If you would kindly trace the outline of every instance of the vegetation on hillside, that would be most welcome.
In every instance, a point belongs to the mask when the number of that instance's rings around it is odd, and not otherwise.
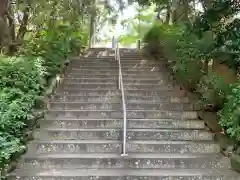
[[[193,0],[182,4],[182,0],[168,1],[169,0],[149,1],[138,1],[143,5],[154,3],[161,9],[161,11],[165,10],[165,16],[161,17],[163,21],[156,21],[150,30],[145,34],[144,41],[146,43],[145,50],[157,59],[162,54],[166,57],[172,69],[175,78],[189,90],[200,94],[204,110],[218,112],[219,118],[219,123],[227,135],[239,142],[240,140],[240,103],[239,99],[240,95],[240,83],[238,79],[240,56],[240,20],[235,16],[240,14],[240,2],[231,0],[204,0],[199,2],[203,8],[202,12],[195,10],[193,4],[198,1]],[[223,74],[216,71],[216,64],[225,65],[236,78],[231,79],[231,81],[224,79]],[[182,16],[175,16],[179,14],[182,9]]]
[[[79,1],[58,1],[54,0],[48,1],[35,1],[29,0],[17,1],[1,1],[0,6],[0,48],[1,52],[0,59],[0,174],[6,169],[10,161],[15,158],[25,150],[25,144],[26,132],[34,115],[33,110],[36,106],[37,101],[42,98],[44,89],[48,83],[49,79],[61,71],[65,61],[68,56],[79,54],[82,49],[87,45],[88,37],[88,12],[90,7],[79,4]]]

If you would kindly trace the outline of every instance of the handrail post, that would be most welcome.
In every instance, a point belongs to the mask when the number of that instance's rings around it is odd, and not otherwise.
[[[127,134],[127,115],[126,108],[125,97],[123,81],[122,76],[121,62],[120,57],[119,45],[120,44],[116,43],[115,56],[116,60],[118,60],[119,68],[119,83],[118,85],[122,95],[122,100],[123,116],[124,123],[123,130],[123,151],[121,155],[122,157],[127,156],[126,148]]]
[[[141,40],[139,38],[137,41],[137,49],[140,50],[141,48]]]
[[[112,49],[115,49],[115,44],[116,44],[115,40],[115,36],[113,36],[112,39]]]

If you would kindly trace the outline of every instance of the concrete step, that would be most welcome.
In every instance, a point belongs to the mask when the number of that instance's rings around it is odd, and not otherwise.
[[[85,68],[85,70],[74,72],[68,72],[66,77],[77,78],[86,76],[95,75],[99,76],[98,75],[102,76],[105,75],[105,77],[112,76],[117,76],[118,78],[119,74],[118,71],[108,71],[92,70],[86,70]],[[147,74],[145,71],[122,71],[123,78],[125,76],[131,77],[130,76],[148,77],[152,77],[161,76],[160,72],[155,72],[157,71],[151,72],[150,70]]]
[[[85,71],[89,72],[89,71],[112,72],[117,72],[119,69],[119,67],[113,66],[107,66],[99,67],[101,66],[96,67],[92,66],[82,66],[78,67],[74,66],[75,67],[70,67],[68,68],[68,72],[80,72]],[[169,71],[165,68],[160,66],[153,65],[146,67],[135,67],[135,65],[131,65],[133,66],[122,66],[122,71],[125,72],[137,71],[138,72],[162,72]]]
[[[65,77],[68,78],[106,78],[117,79],[119,78],[119,74],[118,73],[114,74],[108,73],[110,74],[102,73],[98,73],[96,72],[95,74],[87,73],[82,73],[66,74]],[[139,74],[131,74],[131,75],[123,73],[123,75],[122,73],[123,79],[127,78],[136,79],[140,79],[138,78],[145,79],[158,79],[158,80],[163,78],[163,74],[162,76],[161,73],[157,73],[153,72],[154,73],[147,73],[143,74],[145,73]]]
[[[70,69],[76,70],[87,69],[101,69],[112,68],[113,70],[117,70],[119,69],[119,65],[117,61],[109,62],[91,62],[87,61],[84,63],[79,64],[71,63],[70,61],[69,68]],[[139,63],[134,62],[130,63],[131,62],[124,62],[121,66],[122,69],[146,69],[146,70],[150,68],[150,69],[155,68],[159,68],[163,69],[165,66],[165,64],[161,63],[155,63],[157,64],[151,63],[145,63],[137,62]]]
[[[111,98],[106,98],[104,101],[100,102],[91,103],[87,102],[73,102],[69,101],[61,102],[53,102],[53,101],[49,103],[49,108],[53,109],[54,110],[112,110],[110,109],[118,110],[122,110],[121,98],[117,103],[114,97],[112,102]],[[126,103],[126,109],[129,110],[171,110],[182,111],[180,110],[187,111],[200,110],[200,106],[187,103],[150,103],[147,102],[143,104],[133,103]]]
[[[144,97],[148,98],[151,96],[152,98],[156,97],[169,99],[171,97],[178,97],[183,98],[186,94],[187,93],[183,90],[162,91],[157,91],[154,89],[150,89],[148,90],[125,90],[125,96],[127,97],[131,96],[132,97]],[[99,89],[85,89],[87,90],[82,90],[78,92],[66,92],[68,91],[60,92],[56,92],[55,95],[60,96],[101,96],[101,97],[118,95],[121,94],[118,90]]]
[[[115,169],[123,168],[136,169],[140,168],[151,169],[176,169],[212,169],[229,168],[230,164],[228,158],[213,154],[190,154],[168,153],[157,154],[151,153],[131,153],[126,157],[122,158],[120,154],[110,153],[85,153],[77,154],[79,153],[64,154],[60,153],[58,154],[44,154],[40,155],[32,154],[26,154],[24,157],[24,163],[20,165],[20,168],[27,169],[31,168],[42,169],[84,169],[99,168],[97,169],[106,168],[117,168]]]
[[[62,82],[64,84],[71,84],[84,83],[82,84],[89,83],[105,83],[114,84],[118,83],[118,78],[85,78],[64,78]],[[155,79],[140,79],[128,78],[124,78],[123,81],[124,84],[147,84],[154,85],[152,84],[159,85],[163,85],[168,83],[163,81],[165,80]]]
[[[101,86],[96,86],[91,84],[89,85],[83,85],[87,88],[81,87],[77,88],[73,88],[65,86],[58,86],[58,87],[55,92],[59,94],[59,93],[64,94],[77,95],[81,94],[80,95],[89,91],[93,91],[92,94],[97,94],[100,92],[109,92],[108,95],[109,95],[111,91],[119,91],[117,83],[116,86],[112,85],[108,88],[100,88]],[[164,87],[152,88],[150,87],[142,88],[141,85],[139,89],[136,89],[140,86],[136,86],[128,87],[130,86],[125,87],[124,85],[125,94],[126,94],[129,92],[135,92],[135,94],[148,94],[152,93],[153,94],[155,93],[168,96],[175,95],[175,92],[180,94],[181,95],[183,95],[179,93],[183,93],[180,89],[172,88]],[[86,86],[92,87],[93,88],[88,88]],[[101,85],[103,86],[105,85]],[[100,87],[98,88],[96,87]]]
[[[96,65],[102,65],[106,64],[115,66],[118,65],[118,61],[114,60],[114,59],[110,57],[108,58],[90,58],[79,60],[71,60],[70,62],[70,66],[72,67],[74,66],[81,67],[82,64],[90,65],[91,67],[91,64]],[[122,67],[126,65],[164,65],[164,63],[160,61],[153,61],[143,60],[128,58],[130,59],[122,59],[121,62]]]
[[[40,121],[41,125],[41,128],[71,128],[69,129],[76,128],[84,129],[91,128],[123,128],[123,119],[87,119],[89,120],[81,119],[73,119],[63,120],[59,119],[57,120],[45,119],[47,120]],[[135,119],[128,119],[127,122],[127,127],[132,129],[143,128],[145,129],[150,128],[155,129],[153,128],[166,129],[179,129],[177,128],[184,129],[204,129],[205,127],[204,121],[198,120],[186,120],[164,119],[160,119],[156,120],[150,119],[141,119],[143,120]]]
[[[79,69],[75,68],[70,69],[70,67],[67,72],[69,73],[67,74],[78,74],[82,73],[87,74],[110,74],[114,75],[119,74],[119,72],[117,68],[112,69],[112,68],[97,69],[91,68],[87,69],[85,68]],[[135,68],[129,69],[124,69],[126,68],[122,69],[122,74],[130,75],[139,74],[146,74],[150,73],[154,75],[158,75],[159,72],[163,72],[167,70],[165,69],[161,68],[157,68],[139,69],[133,69]]]
[[[110,100],[111,100],[112,103],[117,102],[115,103],[121,102],[121,95],[119,94],[104,95],[94,96],[66,95],[62,94],[58,94],[53,96],[52,101],[59,102],[65,102],[69,101],[74,102],[87,102],[91,103],[100,102],[104,102]],[[127,95],[126,98],[126,103],[135,103],[139,104],[144,103],[142,104],[151,103],[190,103],[190,101],[188,97],[172,97],[166,96],[162,97],[158,96],[139,96],[141,97]]]
[[[102,90],[117,90],[118,88],[118,83],[112,84],[103,84],[105,83],[99,84],[92,84],[88,83],[84,84],[83,83],[81,84],[68,84],[66,85],[62,84],[58,86],[57,92],[73,92],[71,93],[79,92],[85,90],[91,89],[95,89],[95,91]],[[153,91],[165,91],[180,90],[180,87],[173,86],[169,85],[163,86],[165,85],[159,86],[160,85],[140,84],[133,84],[135,85],[129,84],[124,84],[124,90],[128,91],[129,90],[135,90],[135,91],[139,90],[143,90],[148,91],[150,88],[152,92]]]
[[[118,110],[55,110],[49,109],[46,113],[45,115],[46,119],[53,119],[51,120],[58,119],[67,119],[71,118],[76,119],[80,118],[81,119],[109,119],[118,119],[123,118],[123,112]],[[198,113],[194,111],[174,111],[154,110],[127,110],[127,118],[134,119],[198,119]]]
[[[63,128],[45,128],[38,131],[34,132],[34,137],[38,140],[118,140],[122,139],[122,128],[120,129],[79,129],[73,128],[75,129]],[[127,129],[127,140],[162,140],[185,141],[199,141],[207,140],[212,141],[214,137],[212,133],[202,130],[195,130],[181,129],[177,130],[165,129]]]
[[[90,89],[95,89],[97,91],[98,89],[102,89],[117,90],[118,88],[118,84],[117,82],[115,83],[110,84],[106,83],[85,83],[69,84],[61,84],[59,85],[57,90],[58,92],[65,91],[79,92],[80,91]]]
[[[173,88],[173,87],[178,88],[179,88],[179,86],[167,83],[166,80],[164,83],[164,80],[150,81],[145,80],[140,81],[134,80],[123,80],[124,86],[142,86],[159,87],[165,86]],[[101,84],[99,85],[108,84],[106,85],[118,84],[118,80],[114,79],[110,80],[105,80],[103,79],[98,81],[96,80],[91,80],[83,79],[85,80],[75,79],[67,79],[63,81],[61,85],[64,85],[69,86],[67,85],[74,86],[72,85],[76,86],[84,84]]]
[[[47,169],[36,169],[32,168],[28,170],[18,170],[14,173],[12,173],[10,177],[7,178],[10,180],[16,180],[16,176],[18,180],[79,180],[239,180],[239,174],[230,170],[224,169],[174,169],[175,170],[169,169],[147,169],[143,168],[135,169],[70,169],[72,170],[66,169],[57,169],[55,170],[51,169],[45,170]]]
[[[115,82],[111,82],[101,83],[100,82],[96,83],[92,83],[88,82],[84,83],[75,83],[65,82],[60,85],[60,87],[65,88],[65,87],[70,88],[82,88],[80,87],[92,89],[97,88],[104,88],[111,89],[114,85],[114,87],[119,84],[118,83],[116,80]],[[148,84],[139,83],[135,82],[137,83],[124,83],[124,87],[125,89],[129,89],[133,88],[137,90],[137,89],[152,88],[166,90],[170,90],[175,89],[180,90],[180,86],[174,86],[170,84],[153,84],[146,83]]]
[[[54,153],[86,153],[121,153],[122,149],[122,141],[116,140],[54,140],[52,141],[32,141],[28,146],[28,153],[44,154],[49,153],[47,154]],[[179,153],[183,154],[188,153],[198,153],[203,154],[220,153],[220,146],[214,142],[208,141],[191,142],[187,141],[153,141],[145,140],[147,141],[139,140],[140,141],[134,140],[136,141],[127,141],[127,152],[130,153],[136,152],[141,153]]]

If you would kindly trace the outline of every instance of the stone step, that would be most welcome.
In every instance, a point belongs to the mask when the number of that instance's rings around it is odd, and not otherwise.
[[[117,61],[112,58],[95,58],[91,58],[93,59],[87,58],[89,59],[75,60],[71,60],[70,62],[70,66],[74,66],[81,67],[82,64],[90,65],[91,66],[93,64],[97,65],[101,65],[108,64],[116,66],[117,65],[118,67],[118,61]],[[135,59],[128,59],[124,60],[121,60],[121,63],[122,67],[126,65],[164,65],[164,63],[160,61],[150,61]]]
[[[83,75],[107,75],[118,76],[119,74],[119,72],[117,71],[99,70],[92,70],[84,69],[80,71],[70,71],[68,72],[68,76],[75,77],[81,77]],[[136,76],[140,75],[146,77],[150,76],[148,75],[156,76],[160,75],[160,73],[156,71],[147,71],[149,72],[143,71],[130,70],[128,71],[122,71],[122,75],[124,76],[128,75],[129,76]]]
[[[93,82],[110,82],[108,81],[114,82],[118,81],[118,77],[102,77],[98,77],[92,76],[94,77],[88,76],[90,77],[83,77],[71,78],[66,77],[62,79],[64,81],[62,82],[69,81],[82,83],[82,81]],[[151,82],[152,83],[158,83],[164,81],[161,76],[159,77],[152,78],[144,77],[137,77],[129,76],[124,76],[123,79],[124,82],[132,82],[147,83]]]
[[[63,86],[64,85],[73,84],[89,84],[114,84],[118,83],[118,79],[90,79],[72,78],[67,78],[62,81]],[[147,85],[151,85],[168,86],[166,85],[170,86],[166,81],[162,80],[141,80],[127,79],[123,79],[123,83],[127,85],[142,85],[140,84]],[[173,86],[172,84],[171,86]]]
[[[73,74],[66,74],[65,77],[68,78],[108,78],[117,79],[119,78],[119,74],[117,74],[117,73],[113,75],[114,74],[98,73],[93,74],[87,73],[88,74],[84,73],[75,73]],[[123,78],[123,79],[128,78],[136,79],[140,78],[143,79],[141,78],[150,79],[158,79],[162,78],[162,77],[161,73],[155,74],[157,73],[153,74],[151,73],[146,74],[142,73],[144,74],[134,74],[128,75],[124,73],[122,74]]]
[[[64,78],[62,82],[64,84],[69,84],[86,83],[105,83],[114,84],[118,83],[118,78],[112,79],[114,78]],[[144,79],[124,78],[123,81],[124,84],[155,84],[162,85],[167,83],[163,81],[165,80],[155,79]]]
[[[116,79],[110,79],[112,80],[106,79],[108,80],[104,79],[95,80],[89,79],[84,79],[76,78],[78,79],[72,78],[67,78],[69,79],[64,79],[61,84],[62,85],[78,86],[83,84],[83,85],[87,84],[102,85],[107,85],[118,84],[118,80]],[[179,86],[170,84],[161,80],[155,80],[150,81],[146,80],[125,80],[127,79],[123,80],[124,86],[124,87],[127,86],[145,86],[149,85],[150,87],[153,86],[162,86],[173,87],[179,88]]]
[[[55,140],[51,141],[32,141],[28,146],[28,153],[35,153],[39,154],[54,153],[86,153],[121,153],[122,149],[122,141],[116,140]],[[220,146],[214,142],[208,141],[191,142],[187,141],[148,141],[150,140],[143,141],[139,141],[127,141],[127,152],[130,153],[136,152],[141,153],[179,153],[183,154],[188,153],[198,153],[203,154],[220,153]]]
[[[87,102],[73,102],[69,101],[61,102],[53,102],[53,101],[49,103],[49,107],[54,110],[112,110],[110,109],[118,110],[122,110],[122,106],[120,98],[118,102],[117,103],[114,97],[112,102],[111,98],[106,98],[104,101],[100,102],[91,103]],[[185,110],[189,111],[196,110],[200,110],[200,108],[198,105],[194,105],[189,103],[150,103],[147,102],[143,104],[133,103],[126,103],[126,109],[129,110],[174,110],[178,111]]]
[[[68,91],[74,92],[78,92],[84,90],[91,89],[95,89],[97,91],[99,89],[106,89],[117,90],[118,88],[118,84],[117,82],[115,83],[110,84],[106,83],[86,83],[64,84],[60,84],[58,87],[57,92]]]
[[[57,119],[67,119],[71,118],[76,119],[80,118],[81,119],[111,119],[118,119],[123,118],[123,112],[118,110],[55,110],[49,109],[45,114],[45,118],[54,120]],[[132,119],[198,119],[198,113],[195,111],[174,111],[154,110],[127,110],[127,118]]]
[[[152,98],[156,97],[156,100],[158,97],[162,99],[164,98],[168,99],[173,96],[176,97],[183,98],[186,94],[187,93],[183,90],[162,91],[158,91],[151,89],[147,90],[125,90],[125,96],[128,97],[139,97],[149,98],[151,95],[151,99]],[[93,89],[85,89],[87,90],[82,90],[78,92],[66,92],[68,91],[62,92],[56,92],[55,95],[58,96],[81,96],[79,97],[86,96],[84,97],[89,96],[89,97],[94,96],[106,97],[107,96],[116,96],[122,94],[118,91],[120,90],[116,90],[98,89],[99,90]]]
[[[82,84],[84,83],[70,84],[60,84],[58,87],[57,92],[70,92],[78,92],[84,90],[91,89],[95,89],[95,91],[107,89],[105,90],[117,90],[118,88],[118,84],[117,82],[112,84],[103,83],[93,84],[88,83]],[[176,90],[180,90],[180,87],[175,86],[171,85],[165,85],[159,86],[161,85],[147,84],[124,84],[124,89],[127,90],[136,90],[134,91],[141,90],[149,90],[149,89],[157,91],[170,91],[176,89]]]
[[[73,128],[75,129],[63,128],[45,128],[38,131],[34,132],[34,137],[38,140],[118,140],[122,139],[122,128],[120,129],[79,129]],[[212,133],[203,130],[199,130],[177,129],[179,130],[173,129],[127,129],[127,140],[162,140],[185,141],[201,141],[206,140],[212,141],[214,137]]]
[[[115,61],[113,62],[88,62],[80,64],[70,63],[69,65],[69,69],[77,70],[86,69],[101,69],[112,68],[114,70],[118,70],[119,68],[119,66],[117,62]],[[148,64],[148,63],[143,64],[145,63],[128,63],[130,62],[121,64],[121,68],[124,69],[147,69],[156,67],[164,69],[163,68],[166,66],[162,63],[155,63],[157,64],[152,63]]]
[[[87,119],[89,120],[81,119],[68,119],[62,120],[60,119],[56,120],[47,119],[40,121],[41,125],[41,128],[71,128],[69,129],[76,128],[84,129],[93,128],[123,128],[123,119]],[[143,120],[135,119],[128,119],[127,122],[127,127],[133,129],[142,128],[146,129],[150,128],[155,129],[153,128],[164,129],[179,129],[177,128],[184,129],[204,129],[205,127],[204,121],[198,120],[188,120],[166,119],[160,119],[156,120],[152,119],[141,119]]]
[[[122,158],[120,154],[110,153],[85,153],[77,154],[79,153],[64,154],[61,153],[57,154],[44,154],[40,155],[32,154],[33,155],[27,154],[24,157],[24,163],[20,165],[20,168],[26,169],[30,168],[43,169],[85,169],[98,168],[96,169],[107,168],[125,168],[134,169],[143,168],[147,169],[151,168],[156,169],[195,169],[212,169],[229,168],[230,164],[228,158],[213,154],[192,154],[170,153],[155,154],[153,153],[132,153],[127,156]]]
[[[68,68],[68,72],[74,72],[91,71],[97,71],[118,72],[119,68],[118,66],[107,66],[107,65],[102,67],[98,66],[83,66],[75,67],[77,66],[71,67],[71,66]],[[163,72],[167,71],[167,69],[163,67],[159,66],[153,65],[146,67],[136,67],[133,65],[131,66],[122,66],[122,68],[121,68],[123,72],[135,71],[144,72]]]
[[[54,170],[50,169],[37,169],[31,168],[25,171],[22,169],[15,172],[11,174],[8,180],[42,180],[239,180],[239,174],[230,170],[224,169],[174,169],[174,171],[171,169],[147,169],[143,168],[135,169],[79,169],[58,169]]]
[[[105,95],[93,96],[79,96],[59,94],[53,96],[52,101],[59,102],[64,102],[68,101],[75,102],[86,102],[93,103],[104,102],[108,100],[111,100],[111,103],[117,102],[121,102],[121,95],[116,93],[116,94]],[[154,103],[189,103],[190,101],[188,97],[172,97],[166,96],[162,97],[158,96],[134,96],[126,95],[126,103],[135,103],[139,104]]]

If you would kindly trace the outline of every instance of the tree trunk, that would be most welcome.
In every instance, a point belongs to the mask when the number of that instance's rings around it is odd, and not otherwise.
[[[94,43],[95,33],[95,25],[96,21],[95,23],[96,13],[96,0],[93,0],[93,4],[90,11],[91,11],[90,14],[90,25],[89,30],[90,28],[89,33],[89,48],[91,48]]]
[[[0,0],[0,49],[2,52],[3,48],[9,48],[7,47],[9,43],[8,41],[10,40],[8,39],[9,37],[9,33],[7,21],[8,4],[8,0]]]
[[[215,1],[213,0],[200,0],[201,3],[203,7],[204,11],[205,11],[213,5],[211,4]]]
[[[174,0],[173,3],[173,23],[179,24],[180,23],[188,23],[189,21],[189,17],[188,17],[190,10],[189,4],[189,0]]]
[[[167,5],[167,10],[166,15],[165,24],[169,24],[170,23],[171,11],[171,6],[169,2]]]
[[[26,5],[26,7],[23,13],[23,19],[22,19],[20,27],[18,31],[17,38],[16,38],[18,43],[21,43],[22,42],[27,31],[27,26],[29,17],[30,5],[29,0]]]

